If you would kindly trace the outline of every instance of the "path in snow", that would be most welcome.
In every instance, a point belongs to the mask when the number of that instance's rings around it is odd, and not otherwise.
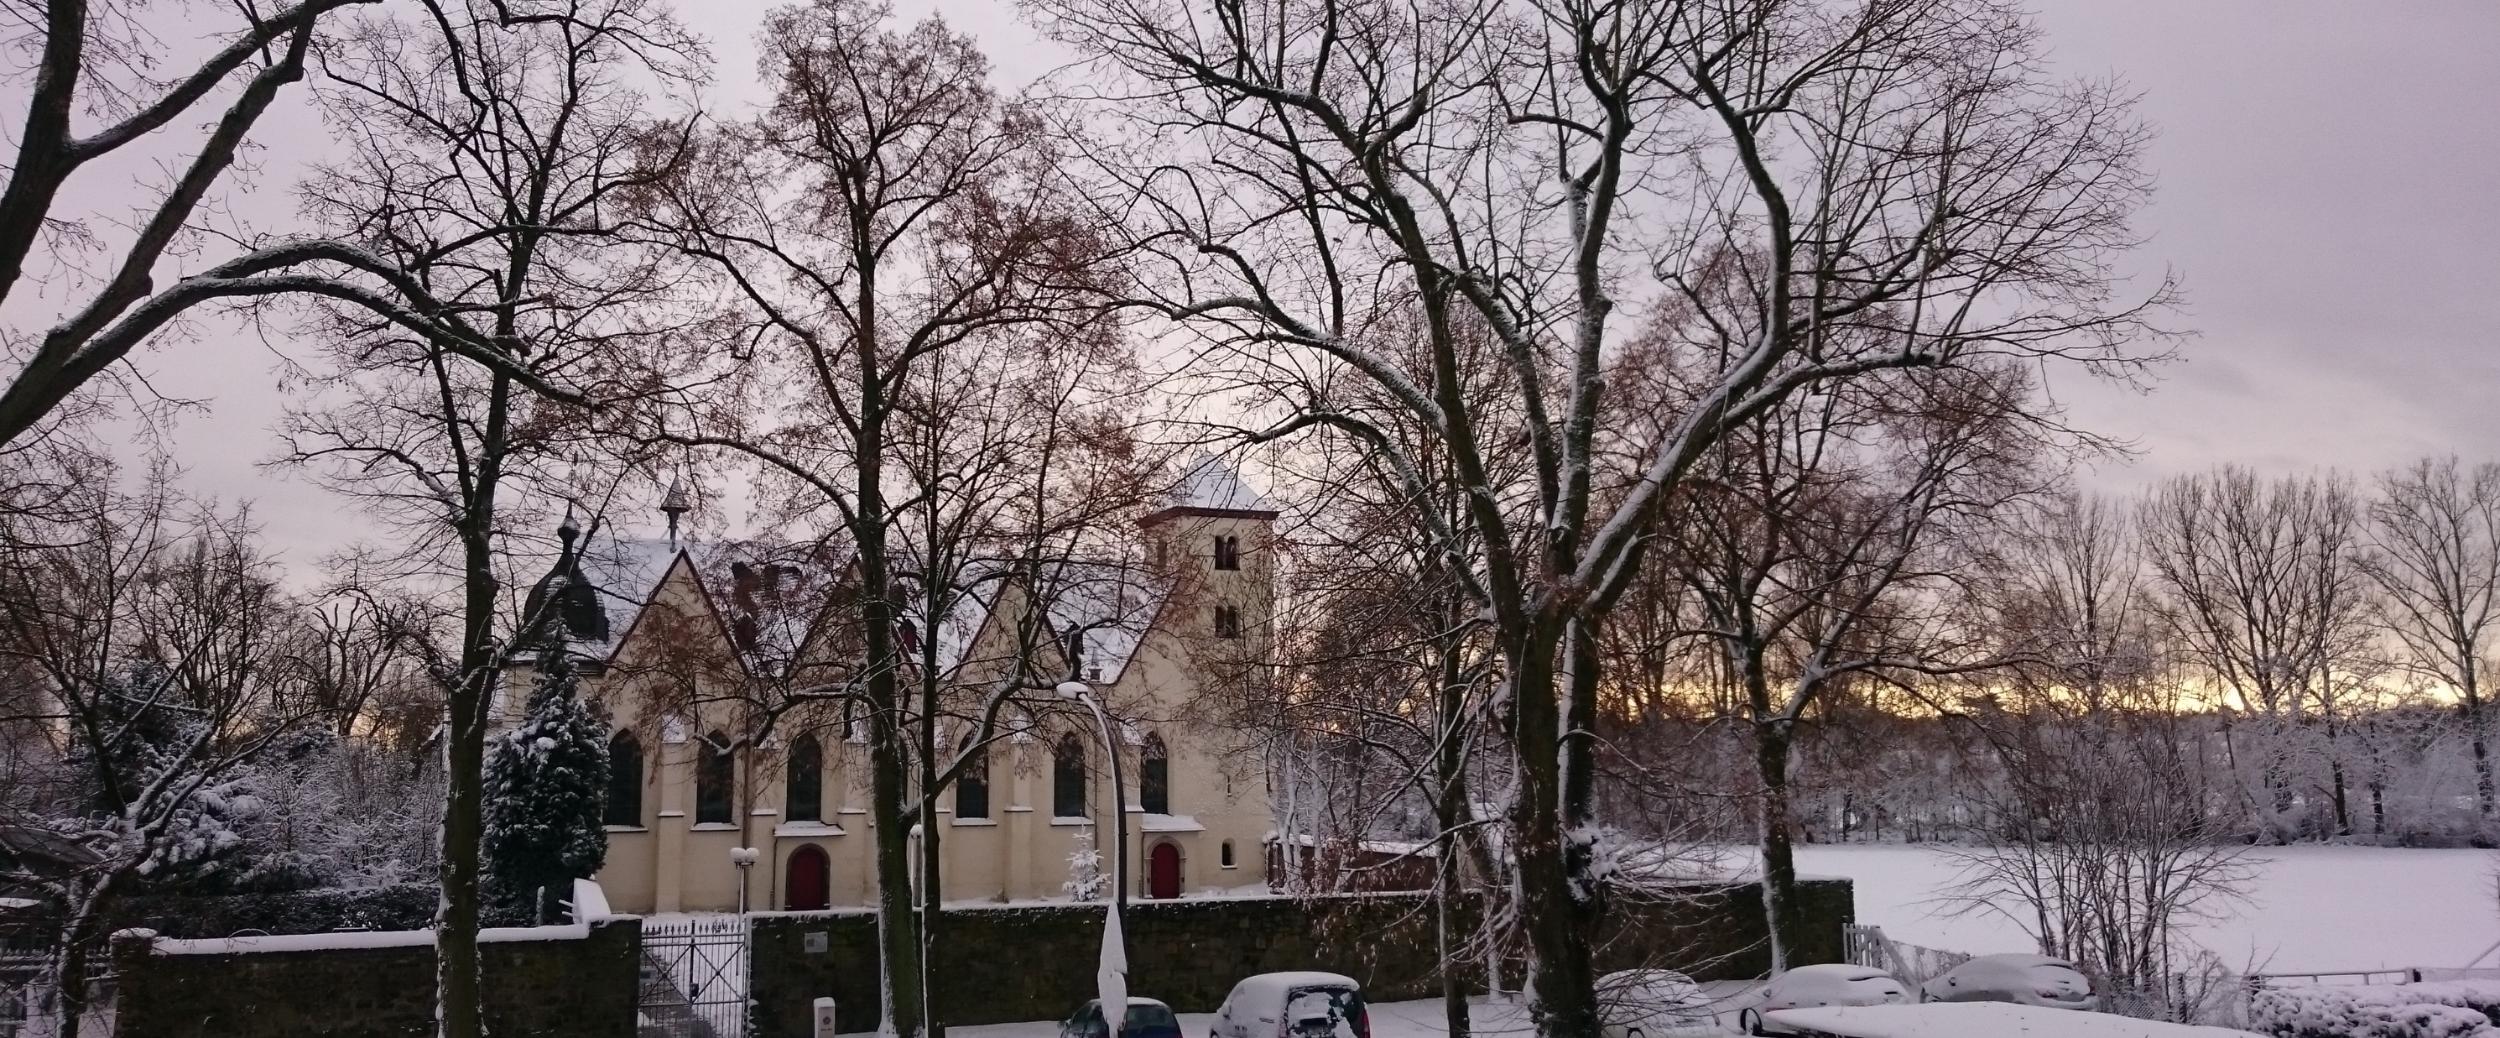
[[[2259,873],[2248,904],[2222,906],[2228,917],[2197,923],[2197,940],[2233,967],[2280,972],[2462,966],[2500,940],[2500,900],[2495,900],[2495,873],[2500,871],[2500,855],[2490,851],[2318,846],[2251,848]],[[1954,866],[1942,852],[1924,847],[1896,845],[1816,845],[1797,848],[1800,873],[1854,879],[1857,921],[1881,926],[1892,939],[1951,950],[1977,953],[2033,950],[2021,928],[1995,913],[1939,916],[1932,898],[1954,880]],[[2481,965],[2500,965],[2499,953]]]

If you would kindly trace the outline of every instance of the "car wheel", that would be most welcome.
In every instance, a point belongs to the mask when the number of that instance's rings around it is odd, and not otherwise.
[[[1625,1038],[1645,1038],[1643,1030],[1638,1027],[1628,1029],[1625,1033]]]

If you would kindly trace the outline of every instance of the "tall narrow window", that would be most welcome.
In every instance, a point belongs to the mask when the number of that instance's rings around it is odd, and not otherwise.
[[[1053,767],[1053,816],[1063,818],[1087,817],[1086,799],[1087,773],[1085,748],[1082,740],[1074,733],[1068,733],[1060,739],[1055,749]]]
[[[1238,607],[1230,605],[1219,605],[1214,607],[1213,622],[1214,635],[1221,638],[1239,638],[1241,633],[1241,621]]]
[[[696,748],[698,758],[696,770],[696,823],[701,824],[727,824],[733,821],[731,803],[735,774],[734,759],[729,741],[719,732],[715,731],[703,736]]]
[[[1225,840],[1220,845],[1220,866],[1224,868],[1235,868],[1234,843],[1230,840]]]
[[[823,782],[823,755],[820,742],[814,734],[801,737],[792,747],[787,759],[785,820],[790,821],[822,822],[823,818],[822,804]]]
[[[641,743],[630,730],[618,730],[609,743],[609,775],[603,821],[610,826],[638,827],[643,825],[642,812],[643,764]]]
[[[1150,734],[1143,745],[1140,784],[1140,805],[1144,812],[1151,814],[1170,814],[1169,777],[1169,760],[1167,748],[1159,736]]]
[[[1239,570],[1238,545],[1238,537],[1227,535],[1213,537],[1213,552],[1214,568],[1218,570]]]
[[[956,781],[955,815],[957,819],[985,819],[990,816],[988,777],[986,746],[975,746],[970,751],[966,764]]]

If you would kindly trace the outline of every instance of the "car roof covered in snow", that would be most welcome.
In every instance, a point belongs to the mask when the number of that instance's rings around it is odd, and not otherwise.
[[[1766,1021],[1785,1028],[1851,1038],[2249,1038],[2252,1032],[2142,1020],[2103,1013],[1996,1002],[1967,1002],[1771,1010],[1763,1014]]]
[[[1971,957],[1964,965],[1973,964],[2000,965],[2021,967],[2052,966],[2073,969],[2070,961],[2033,953],[1994,953]]]
[[[1829,977],[1847,979],[1893,978],[1890,973],[1878,967],[1846,963],[1824,963],[1793,967],[1782,973],[1780,977]]]
[[[1241,980],[1234,990],[1238,994],[1282,997],[1284,993],[1299,988],[1345,988],[1360,991],[1360,984],[1346,975],[1319,971],[1288,971],[1255,975]]]

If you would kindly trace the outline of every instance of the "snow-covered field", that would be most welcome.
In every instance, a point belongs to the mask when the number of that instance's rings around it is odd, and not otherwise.
[[[2197,923],[2198,939],[2233,965],[2275,972],[2360,970],[2409,967],[2462,967],[2500,941],[2500,900],[2495,894],[2500,855],[2487,851],[2305,846],[2251,850],[2258,874],[2247,904],[2236,906],[2228,917]],[[1849,877],[1855,881],[1858,919],[1881,926],[1895,940],[1972,953],[2029,950],[2028,938],[2010,919],[1989,912],[1951,916],[1936,913],[1934,895],[1954,879],[1949,857],[1931,848],[1891,845],[1799,847],[1799,868],[1808,875]],[[1439,1038],[1446,1033],[1439,1000],[1373,1004],[1373,1038]],[[1491,1036],[1529,1034],[1523,1009],[1515,1003],[1476,999],[1475,1033]],[[1056,1038],[1055,1021],[949,1028],[959,1038]],[[1754,994],[1750,984],[1707,984],[1726,1021]],[[1205,1035],[1212,1018],[1206,1014],[1180,1014],[1184,1037]],[[2480,964],[2500,966],[2500,952]]]
[[[2500,941],[2500,898],[2495,898],[2495,872],[2500,872],[2500,854],[2488,851],[2312,846],[2251,849],[2259,871],[2247,904],[2229,907],[2229,916],[2196,924],[2196,939],[2235,968],[2279,972],[2463,966]],[[1894,940],[1970,953],[2031,950],[2024,934],[2009,918],[1993,913],[1939,915],[1934,897],[1953,881],[1953,863],[1938,850],[1897,844],[1799,847],[1800,873],[1854,879],[1858,921],[1878,925]],[[2500,966],[2500,952],[2480,964]]]

